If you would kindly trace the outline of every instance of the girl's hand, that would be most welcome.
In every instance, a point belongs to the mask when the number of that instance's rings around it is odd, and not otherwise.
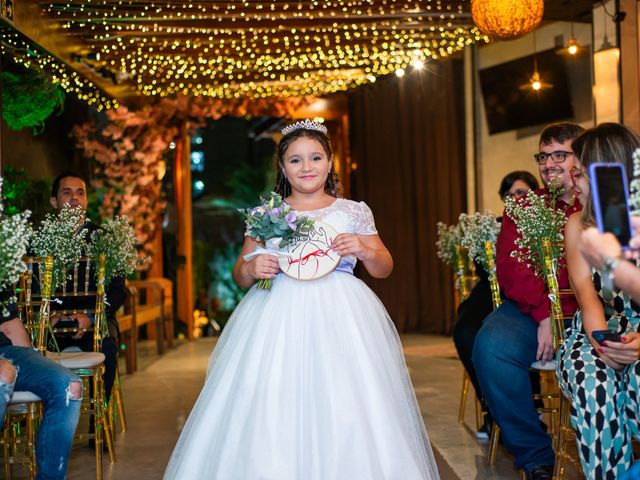
[[[621,337],[621,342],[606,341],[597,349],[604,355],[617,364],[622,366],[634,363],[640,359],[640,334],[634,332],[630,332]]]
[[[245,272],[255,280],[264,279],[271,279],[275,277],[279,271],[279,263],[276,256],[267,254],[262,254],[255,257],[250,261],[245,263]]]
[[[370,250],[361,240],[357,235],[349,234],[339,234],[333,241],[332,249],[341,256],[349,256],[347,255],[355,256],[358,260],[363,261],[369,259]]]

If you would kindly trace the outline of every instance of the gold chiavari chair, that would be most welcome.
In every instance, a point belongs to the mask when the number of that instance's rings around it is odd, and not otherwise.
[[[553,480],[561,480],[564,476],[565,463],[570,463],[581,475],[582,469],[578,456],[568,452],[566,448],[569,443],[575,444],[576,439],[575,432],[570,423],[570,416],[571,402],[561,391],[558,386],[559,394],[559,403],[554,442],[555,459]],[[557,280],[555,266],[558,260],[553,258],[550,240],[544,240],[542,244],[547,273],[547,281],[551,303],[551,315],[554,341],[556,352],[563,343],[565,333],[567,329],[566,321],[570,321],[572,317],[563,315],[561,300],[562,296],[574,296],[572,289],[560,289]],[[554,372],[554,378],[557,386],[557,379]]]
[[[533,400],[541,402],[543,406],[538,408],[538,413],[549,415],[549,432],[553,439],[553,446],[556,456],[553,479],[563,479],[564,462],[568,461],[581,472],[579,460],[574,456],[567,453],[565,447],[568,439],[575,436],[569,420],[570,403],[561,392],[555,373],[557,363],[553,360],[543,366],[536,362],[532,365],[531,370],[539,373],[541,378],[541,393],[533,394]],[[545,266],[547,273],[546,281],[551,305],[551,319],[554,344],[556,351],[564,341],[565,321],[572,319],[563,314],[561,300],[562,296],[573,296],[573,291],[569,289],[560,289],[558,283],[556,275],[558,260],[553,257],[550,240],[544,239],[542,244]],[[499,427],[494,423],[490,442],[489,465],[495,465],[496,453],[500,432]]]
[[[454,278],[456,295],[454,304],[456,313],[460,304],[467,299],[472,288],[479,279],[475,272],[475,265],[469,260],[468,250],[459,244],[456,248],[456,261],[457,259],[456,272]],[[463,374],[458,415],[458,422],[464,424],[464,419],[469,390],[471,389],[471,381],[465,369],[463,367]],[[483,417],[482,406],[478,398],[476,396],[475,401],[476,429],[480,429]]]
[[[0,463],[4,463],[4,478],[8,480],[12,478],[12,466],[18,464],[24,465],[28,470],[29,480],[35,479],[36,473],[35,442],[36,435],[42,416],[42,403],[40,398],[32,392],[20,391],[14,391],[8,403],[2,431],[0,437]],[[51,289],[51,279],[53,267],[53,257],[48,257],[44,262],[42,281],[43,298],[49,298]],[[25,321],[26,295],[25,287],[27,274],[23,273],[15,291],[18,301],[20,317]],[[34,345],[40,348],[41,344],[40,332],[35,332],[37,340]],[[40,308],[40,317],[48,315],[43,304]]]
[[[32,289],[34,278],[41,285],[42,259],[35,257],[27,257],[26,261],[29,271],[28,280],[26,285],[27,315],[32,314],[33,310],[32,306],[39,306],[42,313],[39,319],[30,319],[38,328],[38,347],[46,353],[47,357],[74,371],[83,381],[83,401],[80,413],[92,415],[94,433],[75,435],[80,440],[93,439],[95,444],[96,476],[98,480],[102,480],[102,461],[103,445],[106,443],[111,463],[116,461],[111,427],[109,423],[107,404],[104,395],[104,355],[101,351],[102,339],[106,332],[105,305],[105,257],[101,256],[97,260],[83,256],[71,272],[63,269],[59,288],[52,289],[51,298],[47,298],[41,293],[43,289]],[[78,328],[53,328],[50,324],[51,302],[79,297],[95,297],[95,305],[94,309],[72,310],[55,310],[59,314],[94,313],[93,340],[93,351],[89,352],[80,351],[64,352],[45,350],[48,345],[55,342],[52,333],[75,334]],[[96,291],[90,290],[90,275],[96,275]]]

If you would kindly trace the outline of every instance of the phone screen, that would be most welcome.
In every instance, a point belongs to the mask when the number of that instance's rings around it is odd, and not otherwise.
[[[627,183],[623,165],[617,164],[592,164],[590,177],[592,186],[592,194],[597,226],[600,231],[613,233],[622,246],[628,246],[631,236],[630,218],[627,192],[626,187]]]

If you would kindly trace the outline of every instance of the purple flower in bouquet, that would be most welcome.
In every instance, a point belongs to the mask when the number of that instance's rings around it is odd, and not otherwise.
[[[278,248],[282,248],[290,244],[296,239],[308,235],[314,221],[304,216],[298,217],[288,204],[283,202],[282,196],[272,192],[271,197],[260,205],[251,209],[240,210],[245,217],[248,234],[256,240],[265,244],[266,248],[263,253],[277,253]],[[271,288],[272,279],[263,279],[258,282],[258,287],[267,289]]]

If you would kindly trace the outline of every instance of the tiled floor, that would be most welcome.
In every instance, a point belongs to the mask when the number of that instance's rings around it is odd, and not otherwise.
[[[118,461],[113,465],[104,460],[104,480],[155,480],[161,478],[181,427],[185,421],[202,385],[208,358],[216,340],[208,338],[189,343],[184,342],[161,357],[155,355],[150,345],[145,345],[139,363],[139,371],[132,375],[123,375],[123,388],[127,412],[128,430],[117,435],[116,450]],[[486,461],[487,442],[478,443],[470,426],[458,424],[457,415],[462,371],[450,338],[420,335],[403,336],[406,358],[429,435],[437,454],[443,480],[492,479],[517,479],[519,473],[512,468],[510,456],[504,450],[499,451],[497,465],[493,468],[488,467]],[[73,452],[69,469],[69,480],[89,480],[95,478],[95,464],[92,450],[86,445],[78,445]],[[467,415],[469,425],[475,423],[472,401],[468,401]]]

